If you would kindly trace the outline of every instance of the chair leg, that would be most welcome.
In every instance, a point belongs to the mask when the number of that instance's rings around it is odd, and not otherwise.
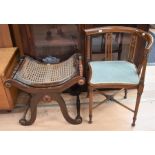
[[[132,126],[135,126],[136,118],[137,120],[137,115],[138,111],[141,98],[142,92],[142,90],[138,89],[136,103],[134,112],[133,123],[132,121]]]
[[[127,97],[127,93],[128,93],[127,89],[124,89],[124,99],[128,98]]]
[[[80,115],[80,97],[79,96],[80,94],[78,92],[76,102],[77,111],[77,114],[76,119],[78,119],[82,120],[82,117]]]
[[[91,124],[92,122],[92,111],[93,97],[93,89],[91,88],[89,88],[89,119],[88,123]]]
[[[28,106],[22,119],[19,120],[19,123],[24,126],[32,125],[36,119],[37,111],[37,105],[40,99],[40,96],[38,95],[31,97],[30,102]],[[31,113],[30,118],[29,120],[26,119],[26,115],[29,109],[30,109],[30,115]]]

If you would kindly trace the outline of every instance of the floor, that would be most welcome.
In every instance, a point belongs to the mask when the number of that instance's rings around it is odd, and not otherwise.
[[[124,130],[122,131],[145,130],[155,130],[155,93],[154,95],[155,89],[155,82],[154,78],[155,72],[155,66],[148,66],[147,69],[145,87],[140,106],[137,121],[135,127],[131,127],[132,117],[133,117],[133,113],[114,103],[110,102],[101,105],[94,110],[93,123],[91,125],[87,123],[88,119],[88,98],[86,98],[86,93],[84,93],[80,96],[81,100],[81,115],[83,119],[83,123],[79,125],[72,125],[66,122],[63,117],[60,111],[58,106],[56,102],[48,103],[40,103],[38,109],[38,115],[36,120],[34,124],[30,126],[21,126],[17,121],[22,117],[23,111],[23,106],[17,103],[17,106],[12,113],[4,113],[0,115],[0,130],[67,130],[72,131],[70,130],[83,131],[85,130],[94,131],[98,130],[103,131],[107,130],[113,131]],[[129,90],[128,95],[128,99],[123,99],[123,93],[122,93],[116,97],[130,107],[134,107],[136,92],[136,90]],[[75,97],[72,97],[68,94],[63,94],[63,96],[66,100],[70,115],[75,118],[76,113],[74,103],[72,103],[75,99]],[[103,96],[98,94],[94,94],[95,101],[94,106],[98,102],[104,100]],[[22,99],[22,93],[21,96]]]

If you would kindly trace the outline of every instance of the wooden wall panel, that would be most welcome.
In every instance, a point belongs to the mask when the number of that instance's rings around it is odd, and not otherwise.
[[[0,24],[0,48],[11,47],[13,47],[12,41],[10,33],[8,24]]]

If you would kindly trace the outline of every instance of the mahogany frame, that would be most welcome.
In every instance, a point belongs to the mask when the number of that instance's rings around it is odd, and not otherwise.
[[[88,76],[89,74],[88,84],[89,104],[89,123],[92,123],[92,119],[93,99],[93,91],[96,90],[103,88],[115,88],[123,90],[125,90],[125,94],[124,98],[128,97],[127,96],[127,89],[137,89],[137,96],[135,108],[134,110],[124,105],[115,99],[114,98],[115,94],[111,95],[108,95],[102,92],[102,94],[107,98],[104,101],[110,100],[115,102],[129,110],[134,113],[133,119],[132,126],[135,126],[135,122],[136,120],[140,102],[141,97],[144,87],[145,74],[148,54],[153,43],[153,37],[148,33],[142,30],[135,28],[119,26],[108,26],[106,27],[101,27],[97,28],[85,29],[86,41],[86,60],[88,65],[89,71]],[[104,83],[98,84],[94,84],[90,83],[91,75],[92,77],[92,71],[89,62],[92,61],[91,44],[91,37],[94,35],[101,35],[105,34],[105,60],[109,60],[112,61],[112,33],[128,33],[132,35],[132,37],[130,45],[130,53],[128,56],[128,61],[135,64],[137,68],[137,72],[140,78],[140,80],[138,84],[109,84],[111,83],[103,84]],[[144,49],[144,54],[143,58],[138,65],[135,63],[135,59],[136,53],[139,50],[136,50],[137,40],[141,38],[144,39],[147,44],[146,45]]]
[[[19,121],[20,124],[25,126],[30,125],[31,125],[35,122],[37,114],[37,104],[38,104],[40,100],[44,99],[47,100],[51,98],[53,100],[57,101],[60,107],[60,109],[66,121],[72,124],[79,124],[82,122],[82,118],[80,115],[80,101],[79,97],[80,93],[80,90],[77,90],[76,93],[77,98],[76,101],[77,111],[77,115],[75,119],[74,119],[69,116],[67,108],[64,100],[61,95],[61,93],[75,84],[82,85],[85,83],[85,80],[83,76],[83,72],[82,57],[79,55],[81,54],[77,54],[78,61],[75,63],[78,63],[78,68],[77,72],[78,72],[75,76],[70,78],[68,81],[64,82],[59,82],[59,84],[55,86],[48,86],[43,84],[42,87],[35,87],[28,85],[27,85],[12,78],[18,69],[20,64],[21,66],[22,64],[23,63],[19,63],[16,67],[13,73],[11,78],[5,81],[5,86],[7,87],[11,87],[13,86],[23,91],[28,93],[30,97],[28,103],[27,102],[27,107],[23,116]],[[26,119],[26,115],[29,109],[30,109],[30,111],[31,115],[29,120]]]

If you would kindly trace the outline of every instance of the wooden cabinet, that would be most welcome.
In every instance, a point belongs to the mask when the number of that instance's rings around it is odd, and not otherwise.
[[[17,48],[0,48],[0,110],[9,110],[13,109],[13,108],[15,104],[16,98],[18,93],[17,89],[13,88],[14,87],[8,88],[7,89],[4,85],[4,81],[8,78],[9,78],[12,73],[13,69],[15,66],[17,62]]]
[[[12,47],[13,46],[10,32],[9,25],[7,24],[0,24],[0,48],[7,47]]]

